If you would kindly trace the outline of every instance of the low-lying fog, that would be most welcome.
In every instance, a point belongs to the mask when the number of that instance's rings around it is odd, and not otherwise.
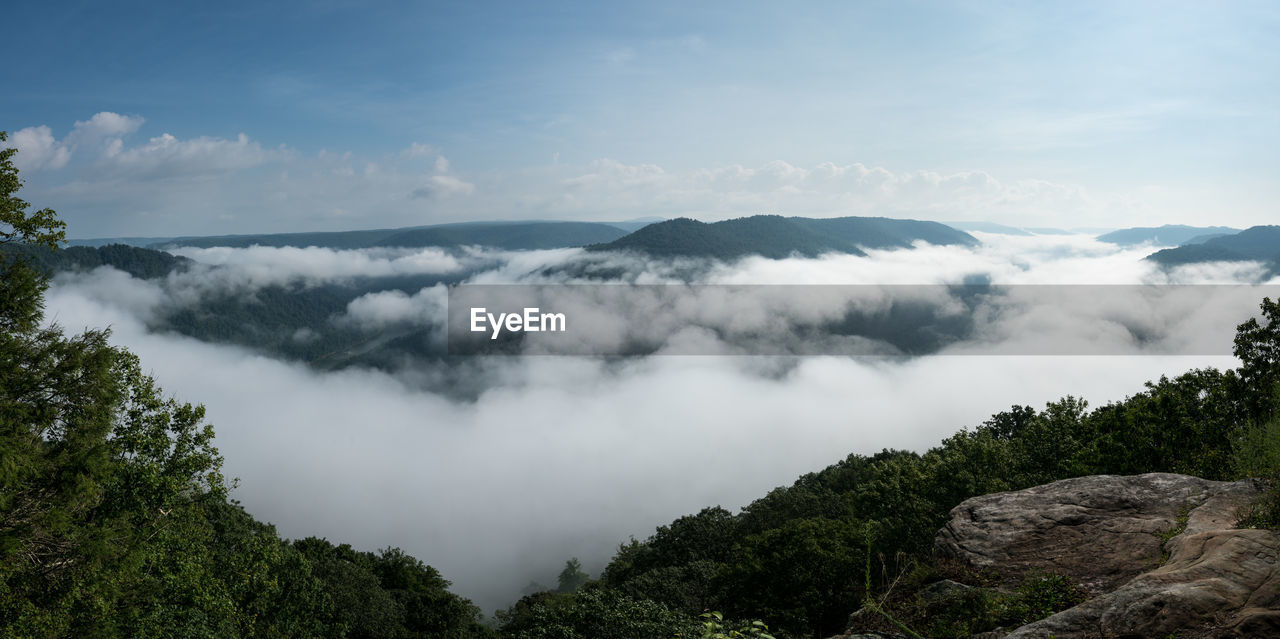
[[[461,272],[473,283],[563,282],[566,263],[609,263],[634,283],[668,283],[689,265],[567,250],[527,252],[290,249],[256,247],[247,249],[179,249],[202,265],[160,281],[141,281],[109,269],[57,277],[47,297],[47,317],[69,330],[111,326],[114,342],[134,350],[168,393],[206,406],[229,475],[241,480],[234,494],[255,517],[274,523],[285,537],[322,536],[368,550],[397,545],[441,571],[457,591],[490,612],[511,603],[531,579],[551,585],[567,557],[578,556],[594,577],[627,537],[643,538],[674,518],[717,503],[731,509],[854,453],[872,453],[884,448],[925,450],[953,432],[1018,403],[1037,407],[1071,393],[1096,406],[1140,391],[1144,381],[1204,366],[1234,367],[1230,355],[1068,357],[971,355],[882,360],[823,357],[795,358],[660,356],[617,361],[563,357],[507,357],[480,361],[468,371],[484,388],[474,402],[433,391],[421,380],[441,371],[347,369],[326,373],[236,347],[148,331],[147,324],[166,305],[194,303],[211,288],[248,295],[266,284],[331,282],[360,277]],[[977,234],[984,243],[977,248],[923,246],[915,250],[788,260],[745,259],[732,264],[698,265],[698,281],[715,284],[940,284],[984,274],[997,284],[1143,284],[1262,283],[1266,270],[1258,264],[1209,264],[1165,272],[1141,260],[1153,247],[1116,247],[1082,236],[1017,237]],[[413,293],[381,292],[358,297],[335,321],[371,326],[413,320],[437,327],[443,318],[443,287]],[[1113,317],[1126,311],[1099,304],[1062,321],[1025,314],[1017,325],[1031,331],[1047,324],[1090,341],[1099,335],[1090,317]],[[1244,317],[1238,309],[1203,310],[1197,321],[1162,327],[1169,332],[1231,331]],[[1117,352],[1140,352],[1120,343]]]

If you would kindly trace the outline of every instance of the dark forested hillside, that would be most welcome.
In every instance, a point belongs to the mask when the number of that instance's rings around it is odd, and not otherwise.
[[[166,276],[172,271],[188,266],[191,262],[186,258],[161,251],[130,246],[122,244],[114,244],[98,247],[75,246],[64,248],[53,248],[28,244],[11,244],[0,247],[0,255],[27,258],[37,268],[48,275],[58,271],[91,270],[100,266],[110,266],[140,279],[149,279]]]
[[[818,233],[830,236],[860,247],[876,249],[909,248],[918,241],[941,246],[950,245],[973,246],[980,243],[971,235],[937,222],[877,217],[843,217],[839,218],[793,218],[806,227]]]
[[[1280,273],[1280,226],[1255,226],[1235,234],[1208,238],[1202,242],[1159,251],[1146,258],[1164,266],[1169,266],[1214,261],[1259,261],[1270,264],[1273,273]]]
[[[612,241],[626,234],[622,229],[608,224],[579,222],[514,222],[510,223],[456,224],[401,231],[378,241],[377,246],[414,247],[438,246],[449,247],[475,245],[486,246],[510,250],[532,250],[574,247]]]
[[[750,255],[779,259],[795,254],[812,256],[827,252],[840,252],[860,255],[865,254],[846,241],[817,234],[793,220],[777,216],[753,216],[709,224],[686,218],[672,220],[651,225],[609,243],[590,246],[590,250],[631,250],[657,256],[681,256],[732,259]]]
[[[315,247],[339,249],[354,249],[378,246],[419,248],[430,247],[484,246],[512,250],[567,248],[614,240],[626,234],[621,228],[606,223],[564,222],[497,222],[448,224],[405,228],[334,232],[322,232],[192,237],[181,237],[154,243],[151,248],[163,248],[175,246],[244,248],[254,245],[272,247]]]
[[[255,245],[270,247],[314,247],[341,249],[354,249],[370,246],[405,229],[378,229],[370,230],[331,232],[317,232],[215,236],[191,236],[168,239],[151,244],[150,248],[163,248],[181,246],[201,248],[221,247],[244,248]]]
[[[863,248],[883,249],[908,248],[917,240],[942,245],[975,245],[978,241],[968,234],[935,222],[853,217],[818,219],[769,215],[759,215],[712,223],[683,218],[652,224],[610,243],[590,246],[590,250],[629,250],[656,256],[672,256],[734,259],[754,254],[778,260],[792,255],[815,256],[824,253],[840,253],[864,255]]]

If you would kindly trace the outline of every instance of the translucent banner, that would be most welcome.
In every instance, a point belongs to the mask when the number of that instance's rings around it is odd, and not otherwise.
[[[984,355],[1231,355],[1236,326],[1257,314],[1262,298],[1280,296],[1280,287],[1240,285],[1163,286],[963,285],[771,285],[459,285],[449,290],[447,327],[449,355],[562,355],[601,356],[678,355],[828,355],[851,356]]]

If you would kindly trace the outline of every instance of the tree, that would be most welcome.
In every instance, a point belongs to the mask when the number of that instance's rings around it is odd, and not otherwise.
[[[583,571],[580,562],[575,556],[566,561],[565,566],[558,576],[558,585],[555,592],[562,593],[569,593],[577,590],[587,582],[590,578],[588,574]]]
[[[132,353],[108,344],[108,331],[90,331],[68,338],[57,326],[41,326],[46,276],[30,265],[31,256],[52,251],[63,239],[63,226],[48,208],[28,215],[28,204],[15,196],[21,184],[8,149],[0,152],[0,283],[0,638],[123,637],[143,639],[167,637],[294,639],[351,637],[459,639],[490,636],[470,602],[447,591],[448,584],[435,570],[394,548],[375,555],[313,539],[290,543],[228,499],[212,427],[204,422],[204,408],[166,398]],[[152,257],[121,249],[128,257]]]
[[[498,616],[502,623],[500,636],[510,639],[668,639],[674,636],[695,637],[698,626],[689,616],[652,601],[632,598],[590,583],[573,594],[538,593],[524,597],[507,611],[499,611]]]
[[[0,148],[0,226],[0,245],[16,242],[29,242],[55,248],[65,241],[65,223],[57,219],[54,210],[47,208],[41,209],[31,214],[27,213],[28,203],[20,199],[16,195],[22,184],[12,158],[18,151],[14,148]],[[7,132],[0,131],[0,143],[7,141]]]
[[[165,399],[131,353],[109,345],[107,331],[90,331],[68,338],[55,326],[41,327],[45,278],[20,255],[6,256],[0,287],[0,619],[7,620],[12,636],[35,637],[84,636],[158,636],[177,623],[213,634],[234,630],[237,613],[220,581],[208,579],[213,565],[206,548],[196,543],[212,534],[203,508],[224,499],[225,493],[211,427],[203,423],[203,408]],[[64,238],[63,225],[49,208],[28,214],[28,204],[15,195],[22,184],[12,161],[15,149],[0,150],[0,245],[22,244],[54,249]]]
[[[1259,421],[1265,421],[1274,415],[1275,409],[1274,399],[1280,379],[1280,298],[1273,302],[1270,298],[1264,298],[1260,306],[1265,324],[1260,323],[1256,318],[1251,318],[1238,326],[1232,353],[1243,363],[1238,372],[1250,400],[1249,407],[1253,418]]]
[[[733,607],[725,613],[745,617],[762,617],[771,626],[799,636],[810,634],[827,636],[843,631],[848,617],[864,597],[863,570],[866,556],[865,525],[857,521],[813,518],[789,521],[777,528],[747,537],[741,544],[741,555],[723,577],[729,592],[726,602]]]

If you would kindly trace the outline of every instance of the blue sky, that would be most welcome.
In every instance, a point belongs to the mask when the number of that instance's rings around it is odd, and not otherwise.
[[[1147,225],[1165,223],[1251,225],[1275,221],[1280,185],[1280,6],[1273,3],[1009,2],[647,3],[365,3],[332,1],[311,3],[27,3],[6,9],[4,97],[0,102],[0,129],[9,130],[26,182],[25,199],[60,211],[73,237],[354,229],[485,219],[617,220],[656,215],[720,219],[765,212],[814,216],[877,215],[1062,227]]]

